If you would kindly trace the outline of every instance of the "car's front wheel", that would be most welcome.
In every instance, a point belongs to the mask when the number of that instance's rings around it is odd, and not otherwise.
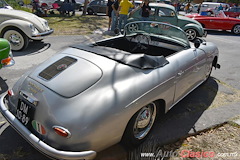
[[[235,25],[232,29],[232,33],[236,34],[240,34],[240,24]]]
[[[27,47],[29,43],[29,39],[21,30],[14,28],[6,30],[3,34],[3,38],[7,39],[10,43],[11,45],[11,49],[14,51],[19,51],[24,49],[27,48]]]
[[[197,34],[196,30],[190,28],[190,29],[185,30],[186,34],[187,37],[189,41],[192,41],[196,39],[197,35]]]
[[[153,102],[147,105],[142,108],[136,113],[134,115],[129,122],[123,136],[122,141],[124,144],[125,145],[129,147],[133,147],[138,145],[143,142],[149,133],[156,119],[157,113],[157,108],[156,103]]]
[[[89,15],[93,15],[94,13],[95,12],[91,9],[88,9],[87,11]]]

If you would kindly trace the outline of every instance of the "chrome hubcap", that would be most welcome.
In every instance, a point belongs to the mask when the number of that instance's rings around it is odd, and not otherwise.
[[[239,34],[240,32],[240,25],[236,25],[234,28],[234,32],[235,34]]]
[[[136,24],[132,24],[128,26],[128,30],[131,32],[134,32],[138,30],[138,26]]]
[[[195,31],[190,29],[191,30],[187,30],[186,33],[188,39],[191,40],[195,39],[196,35],[196,32]]]
[[[138,139],[143,139],[149,132],[155,120],[156,116],[156,105],[153,103],[150,104],[142,108],[139,113],[136,119],[135,124],[133,129],[134,133],[134,137]]]
[[[21,38],[18,36],[14,34],[11,34],[9,38],[10,43],[14,45],[19,45],[21,42]]]

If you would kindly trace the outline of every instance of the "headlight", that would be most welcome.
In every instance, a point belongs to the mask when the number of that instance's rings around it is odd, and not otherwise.
[[[46,27],[48,27],[48,21],[46,21],[44,22]]]
[[[30,27],[33,33],[36,32],[36,29],[33,24],[30,24]]]

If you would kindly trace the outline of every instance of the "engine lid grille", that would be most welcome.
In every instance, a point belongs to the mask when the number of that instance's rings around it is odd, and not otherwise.
[[[64,70],[66,69],[77,61],[77,59],[67,56],[66,56],[52,64],[41,72],[40,72],[39,76],[45,80],[50,80],[54,77],[59,74]]]

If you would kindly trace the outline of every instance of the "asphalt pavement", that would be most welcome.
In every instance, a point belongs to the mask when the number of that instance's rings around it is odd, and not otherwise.
[[[165,115],[161,117],[155,124],[153,129],[147,141],[142,144],[137,151],[138,152],[149,152],[150,146],[167,144],[189,135],[195,134],[218,125],[231,121],[240,125],[240,121],[239,117],[240,113],[240,88],[239,84],[240,80],[239,73],[240,75],[239,65],[235,57],[236,64],[233,59],[231,65],[225,64],[225,60],[229,58],[228,56],[239,54],[237,50],[239,51],[238,41],[235,45],[236,49],[234,50],[231,45],[226,47],[231,47],[227,49],[222,45],[228,43],[223,41],[226,35],[213,32],[207,39],[216,42],[220,51],[225,55],[221,55],[219,61],[222,66],[223,68],[219,70],[213,70],[212,77],[204,84],[200,86],[181,101]],[[52,36],[47,37],[44,41],[38,44],[32,44],[27,51],[13,53],[18,63],[13,67],[0,70],[0,80],[1,94],[7,91],[8,88],[11,88],[16,81],[22,74],[56,53],[70,45],[77,43],[83,43],[100,39],[103,39],[102,34],[108,34],[106,29],[95,31],[94,35],[86,36],[60,36],[56,37]],[[47,158],[34,149],[18,135],[0,115],[0,160],[1,158],[1,154],[13,154],[12,150],[23,150],[23,155],[18,155],[11,159],[22,160],[47,160]],[[127,157],[127,150],[122,147],[121,145],[117,144],[99,153],[97,159],[107,159],[122,160]],[[234,36],[233,39],[240,39]],[[231,37],[233,35],[229,35],[227,38]]]

